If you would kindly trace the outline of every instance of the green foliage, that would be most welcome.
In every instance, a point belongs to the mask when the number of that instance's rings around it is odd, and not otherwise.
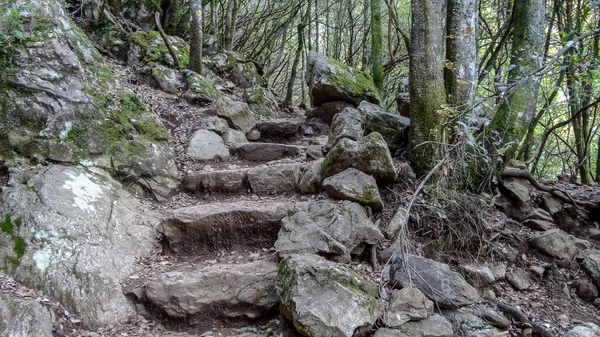
[[[11,9],[0,17],[0,52],[4,52],[8,48],[14,45],[23,43],[26,41],[25,30],[22,19],[16,9]],[[1,6],[0,9],[4,9]]]
[[[16,234],[16,230],[23,224],[20,218],[12,220],[10,215],[6,214],[3,221],[0,224],[0,231],[6,234],[12,241],[13,245],[13,249],[14,255],[6,259],[12,266],[18,266],[21,258],[25,253],[27,246],[25,240]]]

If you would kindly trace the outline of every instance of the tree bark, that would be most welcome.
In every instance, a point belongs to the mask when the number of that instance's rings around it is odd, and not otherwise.
[[[445,79],[446,91],[449,103],[460,108],[462,110],[467,110],[472,104],[477,84],[477,55],[476,36],[477,14],[477,0],[447,0],[447,23],[446,58],[448,63],[445,69]]]
[[[514,2],[513,14],[514,28],[511,49],[511,63],[512,67],[508,75],[508,85],[512,88],[495,114],[489,126],[489,131],[498,133],[505,148],[504,157],[504,163],[501,168],[515,156],[520,143],[535,115],[540,84],[540,74],[534,74],[542,65],[542,56],[544,52],[545,0],[522,0]]]
[[[202,74],[202,61],[203,45],[202,4],[202,0],[189,0],[189,6],[191,22],[190,30],[191,32],[189,62],[189,69],[199,74]]]
[[[411,102],[411,128],[410,132],[411,160],[412,165],[418,175],[424,175],[435,166],[436,161],[444,156],[443,147],[439,145],[442,140],[442,129],[443,113],[441,109],[446,103],[443,69],[444,47],[445,0],[411,0],[412,18],[410,64],[409,75],[410,83],[409,87]]]
[[[298,70],[298,66],[301,60],[304,47],[304,30],[310,17],[310,11],[312,0],[308,0],[307,8],[305,13],[297,27],[297,33],[298,45],[293,63],[291,73],[287,85],[286,97],[283,103],[283,107],[289,107],[292,105],[293,97],[293,91],[296,78]]]
[[[382,33],[381,10],[381,0],[371,0],[370,6],[371,8],[371,48],[372,70],[373,80],[375,85],[379,90],[383,90],[383,82],[384,78],[382,60]],[[443,35],[441,29],[437,34]],[[421,3],[426,1],[417,1]],[[433,1],[438,3],[438,0]]]

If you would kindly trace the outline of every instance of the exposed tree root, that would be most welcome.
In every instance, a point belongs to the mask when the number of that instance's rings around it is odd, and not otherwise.
[[[560,189],[547,186],[543,185],[536,180],[528,171],[519,169],[511,168],[506,168],[502,174],[502,177],[506,178],[507,177],[520,178],[528,180],[536,189],[546,192],[550,193],[557,198],[566,203],[571,204],[575,206],[582,206],[588,208],[600,208],[600,204],[595,202],[583,201],[579,200],[575,200],[566,192]]]
[[[495,300],[489,301],[494,304],[502,311],[508,315],[519,321],[532,327],[534,334],[543,337],[554,337],[554,334],[543,326],[537,323],[532,322],[523,312],[514,307]]]

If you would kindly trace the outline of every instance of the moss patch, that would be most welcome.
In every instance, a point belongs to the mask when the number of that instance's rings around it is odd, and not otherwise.
[[[130,34],[128,39],[131,44],[135,44],[142,48],[143,60],[144,63],[149,65],[160,64],[168,66],[174,66],[174,62],[173,62],[167,47],[164,42],[158,31],[150,31],[148,32],[138,32]],[[189,46],[183,39],[176,37],[169,37],[180,66],[184,69],[189,63]]]
[[[13,256],[7,258],[6,262],[15,267],[19,265],[20,260],[25,253],[27,245],[24,239],[20,237],[16,234],[16,230],[23,224],[20,218],[12,220],[10,215],[4,215],[4,220],[0,224],[0,231],[4,233],[9,237],[13,244]]]

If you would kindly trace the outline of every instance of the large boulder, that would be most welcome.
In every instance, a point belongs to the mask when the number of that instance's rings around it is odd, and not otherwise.
[[[238,53],[229,51],[224,51],[226,52],[211,55],[206,59],[202,60],[206,66],[220,76],[229,79],[239,87],[246,89],[256,86],[266,86],[267,83],[253,61],[248,60]]]
[[[354,106],[348,102],[342,101],[334,101],[332,102],[327,102],[312,109],[307,112],[307,118],[310,120],[320,120],[326,123],[331,124],[333,119],[335,115],[341,112],[346,108],[353,108]]]
[[[181,78],[180,73],[173,69],[162,65],[156,65],[152,70],[152,74],[153,78],[157,81],[159,88],[163,91],[167,93],[175,95],[179,94],[180,90],[184,88],[185,84]]]
[[[200,161],[210,161],[214,160],[221,161],[228,161],[230,158],[229,151],[221,137],[217,134],[211,131],[205,130],[199,130],[195,132],[190,140],[187,153],[191,157]]]
[[[133,64],[142,63],[148,65],[163,65],[171,67],[175,66],[174,61],[163,39],[158,31],[139,31],[129,35],[129,40],[128,63]],[[187,42],[181,38],[176,36],[170,36],[168,37],[180,67],[185,68],[189,63],[189,46]]]
[[[559,229],[551,229],[533,237],[529,242],[531,246],[552,257],[559,259],[571,260],[578,254],[591,246],[589,242],[575,237]]]
[[[244,99],[248,104],[251,110],[256,114],[262,116],[269,117],[273,116],[278,107],[279,104],[276,97],[270,89],[259,86],[254,86],[249,88],[244,91]]]
[[[423,292],[425,295],[442,307],[451,308],[460,307],[472,304],[480,300],[477,290],[467,283],[461,275],[451,270],[448,265],[422,257],[408,254],[396,256],[392,259],[390,269],[390,278],[397,287],[404,287],[413,285]]]
[[[228,121],[230,127],[246,133],[253,129],[256,124],[256,120],[247,103],[235,101],[228,97],[223,97],[216,102],[218,116]]]
[[[381,180],[392,181],[396,180],[398,176],[388,147],[382,136],[375,132],[357,141],[346,138],[341,139],[329,152],[326,156],[322,164],[322,177],[325,178],[341,172],[349,168],[354,168],[374,177]]]
[[[409,321],[415,321],[422,320],[433,314],[434,307],[433,302],[426,298],[422,292],[416,288],[412,287],[406,287],[400,290],[394,290],[392,293],[389,304],[385,312],[383,319],[384,324],[389,327],[398,327]]]
[[[345,108],[343,111],[333,117],[333,122],[332,122],[327,144],[325,145],[325,149],[330,149],[338,143],[342,139],[347,138],[355,141],[360,139],[364,136],[364,131],[362,125],[365,118],[355,108]]]
[[[194,72],[190,70],[184,70],[183,72],[186,78],[186,82],[188,89],[185,95],[186,99],[196,103],[213,102],[221,98],[223,95],[207,77]]]
[[[323,180],[323,186],[329,197],[337,199],[354,201],[366,206],[370,206],[375,211],[383,211],[383,202],[379,193],[376,181],[373,177],[353,168],[351,168]]]
[[[0,80],[0,138],[0,161],[19,156],[34,158],[38,161],[49,161],[102,167],[130,180],[140,183],[162,197],[167,197],[177,185],[177,170],[174,160],[174,151],[169,141],[170,135],[166,128],[151,116],[136,94],[124,88],[116,82],[110,69],[101,55],[93,46],[86,36],[69,18],[60,0],[42,0],[32,2],[16,1],[4,2],[0,7],[3,13],[14,11],[26,28],[24,42],[15,42],[6,47],[0,55],[0,65],[3,70]]]
[[[364,101],[357,108],[364,118],[363,127],[366,134],[373,132],[377,132],[381,134],[390,148],[396,149],[406,141],[407,134],[410,124],[410,119],[399,115],[387,112],[377,105]]]
[[[492,336],[500,331],[481,318],[473,314],[459,310],[455,311],[444,311],[443,316],[452,324],[454,335],[456,337],[487,337]]]
[[[296,207],[296,212],[283,218],[281,227],[275,247],[280,256],[301,253],[312,253],[330,256],[340,262],[349,262],[352,252],[356,249],[364,248],[364,244],[376,244],[382,240],[383,236],[379,230],[368,217],[363,207],[358,204],[350,202],[334,203],[327,201],[320,201]]]
[[[313,254],[302,254],[292,255],[283,259],[280,264],[277,280],[276,290],[282,304],[283,314],[292,320],[297,330],[307,337],[351,337],[358,328],[373,325],[379,316],[378,287],[350,269]]]
[[[18,302],[5,295],[0,295],[0,336],[13,337],[52,337],[52,317],[49,311],[43,306],[35,300],[26,300]]]
[[[191,319],[209,316],[257,318],[272,311],[277,308],[278,300],[275,290],[275,283],[277,276],[278,265],[275,261],[261,260],[244,264],[217,264],[198,269],[185,269],[170,271],[148,279],[144,287],[144,299],[163,311],[170,317],[180,319]]]
[[[307,70],[306,79],[312,103],[315,107],[327,102],[340,101],[345,101],[357,106],[364,100],[373,103],[378,104],[380,101],[377,93],[378,91],[370,77],[366,74],[359,70],[351,68],[331,58],[324,57],[313,51],[309,51],[307,58]]]
[[[52,165],[37,171],[13,171],[9,184],[3,192],[0,208],[4,214],[0,234],[0,267],[4,269],[17,281],[28,287],[41,290],[78,314],[89,327],[114,324],[136,312],[121,291],[120,282],[134,271],[135,260],[145,257],[155,248],[159,216],[145,207],[135,198],[123,190],[121,186],[102,170]]]

